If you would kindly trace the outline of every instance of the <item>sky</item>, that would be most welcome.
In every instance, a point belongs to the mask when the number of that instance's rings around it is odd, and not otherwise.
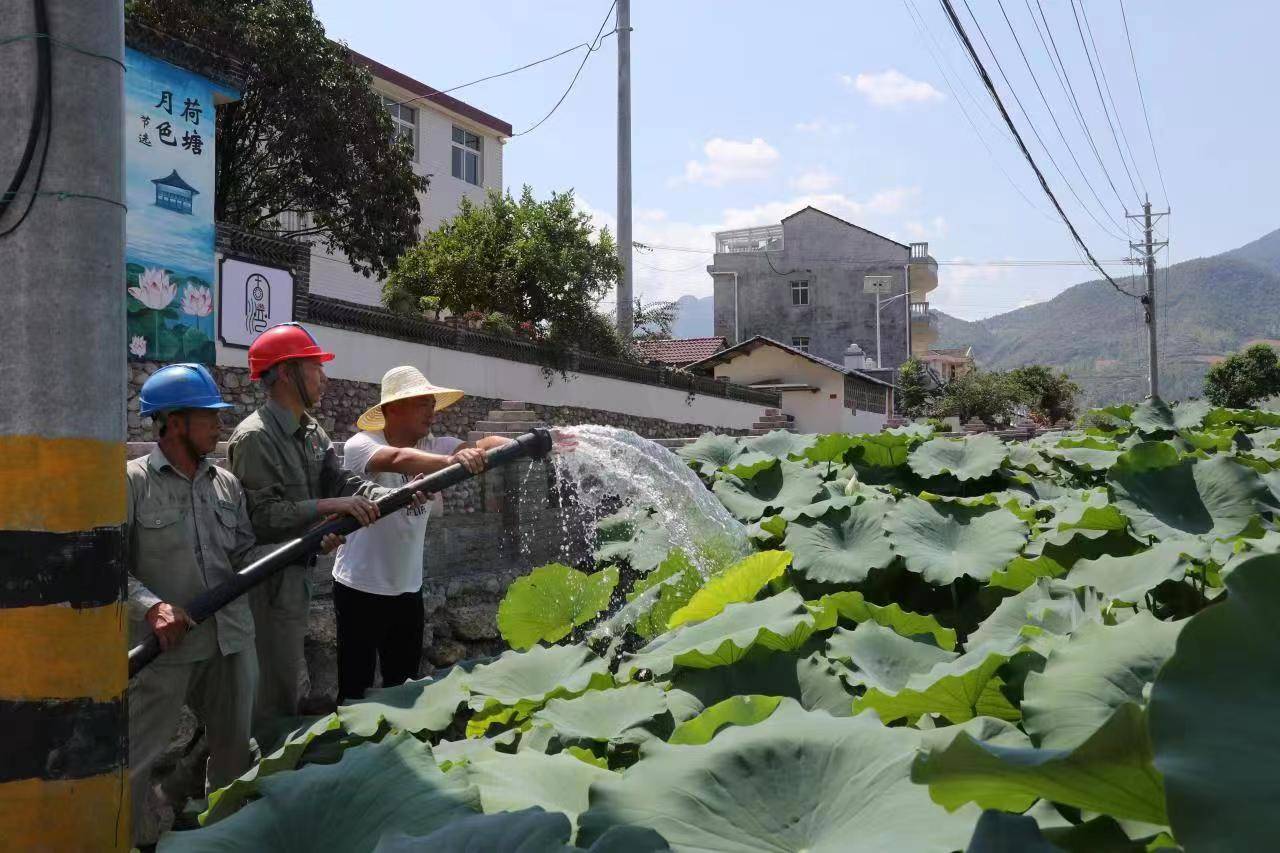
[[[917,0],[633,0],[632,29],[634,240],[706,253],[660,249],[636,253],[636,292],[648,301],[712,293],[708,265],[715,230],[776,223],[807,203],[902,242],[927,240],[940,266],[933,307],[972,320],[1046,299],[1092,276],[996,111],[937,2]],[[1094,81],[1069,0],[1042,0],[1048,37],[1032,23],[1037,0],[955,0],[955,5],[1037,163],[1088,247],[1104,263],[1128,255],[1125,210],[1136,212],[1146,191],[1158,210],[1173,207],[1167,226],[1172,262],[1224,252],[1280,227],[1277,111],[1274,88],[1280,69],[1274,34],[1280,27],[1280,4],[1239,0],[1123,0],[1154,143],[1153,157],[1118,0],[1080,0],[1097,50]],[[330,36],[439,90],[539,59],[593,38],[610,8],[609,0],[490,0],[483,4],[382,0],[313,0]],[[513,192],[528,183],[539,196],[570,189],[599,225],[614,226],[616,182],[616,38],[606,35],[559,109],[537,129],[508,141],[503,178]],[[565,90],[585,50],[454,94],[511,123],[518,134],[544,117]],[[1056,45],[1079,115],[1050,57]],[[1073,262],[1058,266],[1007,266],[1008,261]],[[1109,263],[1111,274],[1129,276],[1133,267]],[[1024,62],[1003,12],[1027,55]],[[1109,124],[1102,105],[1116,105]]]

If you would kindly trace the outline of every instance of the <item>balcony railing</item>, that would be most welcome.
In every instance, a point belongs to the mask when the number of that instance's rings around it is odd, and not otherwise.
[[[910,318],[912,323],[930,325],[932,324],[933,320],[930,310],[930,304],[926,301],[920,301],[910,303]]]
[[[769,226],[741,229],[716,233],[716,253],[746,253],[783,251],[783,226],[779,224]]]
[[[912,261],[921,261],[929,258],[929,244],[925,242],[910,243],[910,257]]]

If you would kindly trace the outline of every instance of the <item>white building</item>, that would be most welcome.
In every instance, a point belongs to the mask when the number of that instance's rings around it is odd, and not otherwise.
[[[503,146],[513,133],[510,124],[352,50],[352,60],[368,68],[374,77],[374,90],[383,97],[400,136],[410,141],[414,150],[413,167],[416,174],[430,176],[430,188],[419,196],[422,220],[419,233],[426,234],[454,215],[463,196],[482,203],[487,189],[503,189]],[[310,287],[313,294],[369,305],[381,305],[381,281],[354,272],[342,254],[330,254],[320,245],[312,248]]]

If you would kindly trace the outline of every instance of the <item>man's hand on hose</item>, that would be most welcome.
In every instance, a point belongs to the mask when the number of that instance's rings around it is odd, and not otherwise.
[[[334,533],[330,533],[323,537],[320,544],[320,553],[327,555],[332,552],[345,543],[345,537]],[[330,520],[338,516],[329,516]]]
[[[166,651],[178,645],[189,630],[197,625],[182,607],[163,602],[159,602],[147,610],[145,619],[158,639],[162,650]]]
[[[374,502],[360,495],[354,495],[347,497],[323,499],[318,502],[318,509],[322,515],[347,515],[353,517],[362,526],[367,526],[375,522],[379,517],[379,509]]]
[[[413,507],[420,508],[431,502],[434,493],[422,491],[413,491]],[[413,487],[425,479],[428,476],[424,474],[414,477],[405,487]]]
[[[448,457],[449,464],[461,464],[465,470],[471,474],[479,474],[485,470],[487,462],[484,450],[474,447],[467,447],[457,451]]]

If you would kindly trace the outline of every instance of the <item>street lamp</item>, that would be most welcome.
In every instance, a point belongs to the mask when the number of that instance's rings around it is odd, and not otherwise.
[[[864,293],[874,293],[876,297],[875,326],[876,334],[876,353],[875,360],[877,368],[882,368],[881,327],[880,313],[883,307],[900,298],[905,298],[910,293],[905,288],[903,293],[885,299],[882,295],[893,287],[894,279],[893,275],[865,275],[864,280]]]

